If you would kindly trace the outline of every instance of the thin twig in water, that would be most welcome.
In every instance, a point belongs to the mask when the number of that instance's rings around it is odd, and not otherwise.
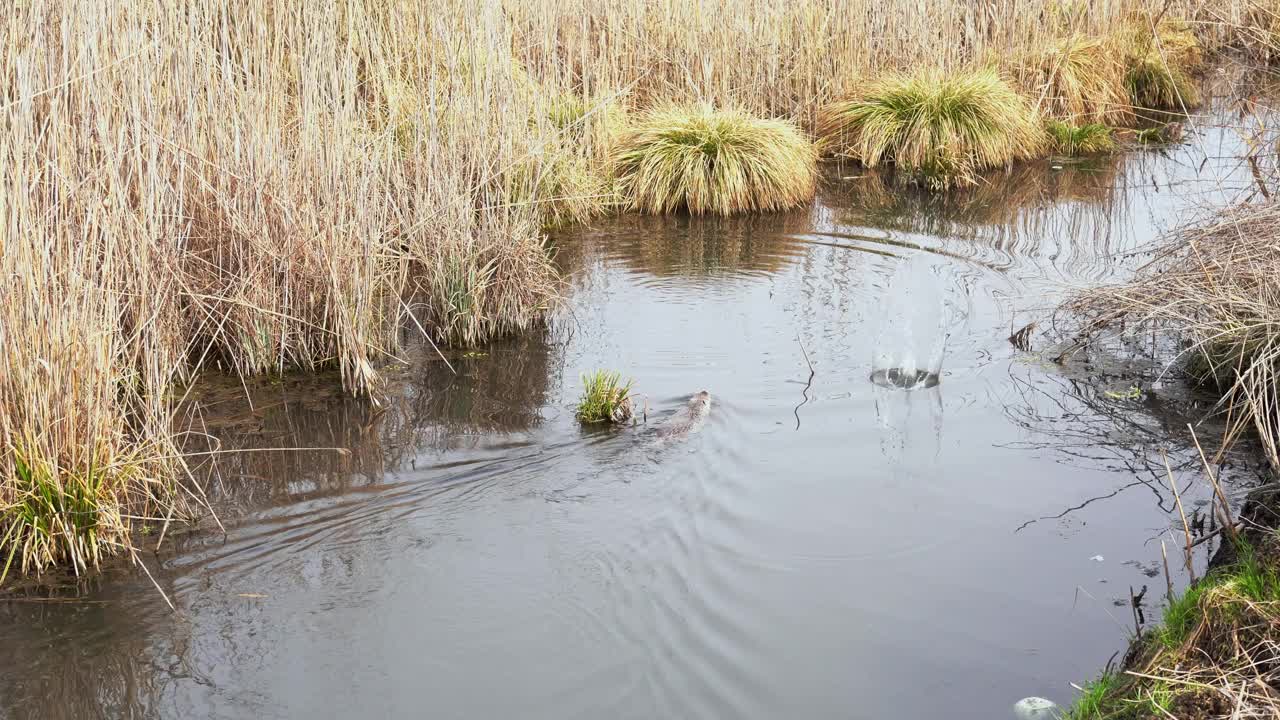
[[[1183,507],[1173,474],[1168,462],[1167,454],[1162,450],[1161,455],[1165,465],[1170,485],[1174,494],[1176,506],[1182,521],[1186,543],[1185,550],[1185,562],[1191,583],[1195,582],[1192,551],[1193,545],[1190,528]]]
[[[141,559],[135,553],[133,559],[136,564],[141,568],[155,587],[170,609],[172,611],[176,612],[176,608],[168,596],[164,591]]]
[[[803,399],[793,410],[796,418],[796,430],[799,430],[800,424],[799,409],[809,402],[808,392],[811,387],[813,379],[815,375],[815,371],[809,356],[798,333],[797,332],[796,338],[810,371],[809,375],[802,393]]]
[[[1142,625],[1145,620],[1141,607],[1142,600],[1148,590],[1145,584],[1139,593],[1135,594],[1132,586],[1130,585],[1129,590],[1131,609],[1134,622],[1135,634],[1136,638],[1142,638]]]
[[[1210,466],[1192,425],[1186,425],[1190,431],[1204,468],[1205,472],[1211,483],[1215,496],[1214,509],[1220,513],[1218,517],[1222,526],[1233,541],[1238,539],[1230,512],[1229,504],[1215,473]]]

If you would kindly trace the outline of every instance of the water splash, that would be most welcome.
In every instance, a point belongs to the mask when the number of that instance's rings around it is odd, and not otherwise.
[[[923,252],[906,257],[897,267],[888,284],[884,311],[874,340],[871,381],[879,386],[906,389],[931,388],[939,383],[947,345],[953,334],[962,327],[968,316],[969,294],[967,286],[947,270],[949,263],[941,262]]]

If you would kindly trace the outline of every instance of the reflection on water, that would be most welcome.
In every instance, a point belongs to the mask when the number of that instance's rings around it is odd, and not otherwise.
[[[843,222],[913,234],[970,238],[1000,238],[1006,245],[1016,245],[1020,239],[1044,233],[1055,217],[1067,217],[1076,229],[1103,227],[1126,200],[1125,186],[1132,166],[1142,162],[1142,156],[1118,155],[1031,162],[982,176],[978,185],[944,194],[932,193],[916,187],[896,185],[883,173],[870,174],[861,182],[844,184],[832,203],[841,209]]]
[[[905,386],[899,383],[877,381],[873,373],[873,381],[877,386],[873,393],[876,420],[880,431],[880,451],[889,467],[899,474],[928,474],[941,471],[937,465],[943,446],[945,405],[941,389],[926,376],[905,389],[925,389],[929,392],[911,393],[898,392]]]
[[[777,242],[778,237],[809,227],[809,210],[798,210],[790,212],[720,218],[697,216],[666,217],[641,215],[626,216],[610,221],[609,227],[622,236],[641,238],[664,238],[672,241],[627,243],[608,258],[638,273],[658,279],[686,277],[693,281],[736,276],[761,276],[776,272],[800,260],[803,256],[804,247]]]
[[[244,508],[335,493],[376,484],[426,454],[443,455],[460,450],[476,450],[497,443],[503,447],[517,445],[542,422],[550,393],[557,388],[561,348],[552,342],[549,329],[539,327],[519,337],[492,344],[483,351],[456,352],[443,359],[431,349],[419,347],[402,367],[389,369],[389,386],[376,402],[344,394],[335,376],[295,375],[250,381],[249,386],[231,379],[212,379],[195,388],[187,403],[197,431],[188,444],[198,462],[195,468],[222,503],[235,503]]]
[[[1194,518],[1208,500],[1187,423],[1200,420],[1195,400],[1141,379],[1141,393],[1128,393],[1129,373],[1093,357],[1090,367],[1061,367],[1006,340],[1071,286],[1121,277],[1140,259],[1131,253],[1208,201],[1223,203],[1257,187],[1235,130],[1206,128],[1190,145],[1089,164],[1031,163],[958,196],[930,197],[833,168],[815,206],[799,212],[730,220],[622,217],[558,237],[558,259],[570,274],[570,305],[548,329],[442,360],[425,349],[400,368],[381,403],[346,398],[330,380],[286,377],[243,386],[203,384],[192,393],[194,464],[224,525],[179,534],[160,552],[142,558],[178,609],[173,613],[142,573],[116,566],[86,585],[26,591],[0,603],[0,717],[543,717],[547,718],[1008,717],[1017,699],[1037,695],[1062,703],[1124,640],[1112,603],[1143,583],[1175,521],[1162,452]],[[699,432],[655,448],[645,426],[584,433],[571,417],[581,372],[607,366],[636,378],[651,425],[672,414],[699,388],[716,399]],[[1247,486],[1252,471],[1233,456],[1222,469],[1235,493]],[[1200,424],[1195,434],[1208,444],[1213,426]]]

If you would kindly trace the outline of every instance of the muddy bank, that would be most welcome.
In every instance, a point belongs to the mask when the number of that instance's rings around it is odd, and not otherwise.
[[[1133,604],[1136,633],[1121,663],[1113,669],[1109,664],[1100,677],[1084,687],[1080,696],[1066,713],[1069,719],[1177,717],[1181,720],[1219,720],[1245,718],[1274,718],[1280,715],[1280,483],[1273,482],[1250,493],[1234,525],[1219,530],[1225,539],[1212,557],[1203,577],[1176,596],[1170,583],[1163,620],[1148,626],[1140,623],[1144,617],[1137,600]]]

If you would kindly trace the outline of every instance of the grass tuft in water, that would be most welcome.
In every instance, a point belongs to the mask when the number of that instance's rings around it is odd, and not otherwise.
[[[1125,80],[1131,103],[1139,110],[1160,110],[1183,111],[1200,105],[1200,97],[1193,75],[1202,63],[1201,47],[1194,34],[1184,24],[1166,21],[1154,32],[1142,21],[1138,21],[1138,27],[1130,32],[1125,61]]]
[[[586,424],[613,423],[622,423],[630,420],[633,414],[631,391],[633,382],[629,380],[624,383],[620,373],[601,370],[586,374],[582,378],[584,389],[577,407],[576,416],[579,422]]]
[[[1102,716],[1101,712],[1106,701],[1117,685],[1118,676],[1109,672],[1084,685],[1078,698],[1065,716],[1063,720],[1093,720]]]
[[[66,564],[78,573],[98,566],[103,555],[130,549],[131,516],[125,514],[126,509],[144,512],[152,508],[166,508],[181,518],[181,505],[172,494],[172,486],[149,475],[151,462],[118,454],[113,456],[106,445],[99,445],[98,451],[87,466],[78,469],[62,468],[39,452],[28,448],[9,448],[8,455],[10,475],[0,479],[0,560],[0,585],[15,572],[40,572],[53,565]]]
[[[935,190],[974,184],[979,170],[1009,166],[1013,162],[1035,157],[1045,149],[1045,134],[1034,111],[993,69],[947,75],[932,72],[874,81],[850,98],[827,106],[819,119],[820,135],[829,151],[858,161],[869,168],[892,163],[905,177]]]
[[[1102,124],[1093,123],[1081,126],[1075,126],[1057,121],[1051,121],[1046,124],[1046,129],[1051,137],[1056,152],[1070,156],[1100,154],[1114,151],[1116,147],[1112,128]]]
[[[817,154],[811,142],[788,120],[758,118],[738,110],[717,110],[705,105],[688,108],[666,108],[647,112],[621,134],[613,154],[613,164],[622,198],[632,209],[657,214],[685,209],[694,214],[728,215],[746,212],[787,210],[809,201],[815,195]]]
[[[1123,55],[1114,43],[1105,39],[1076,34],[1045,45],[1024,55],[1015,65],[1013,73],[1020,87],[1032,97],[1037,98],[1040,108],[1046,115],[1073,123],[1117,125],[1127,125],[1133,118],[1125,78]]]

